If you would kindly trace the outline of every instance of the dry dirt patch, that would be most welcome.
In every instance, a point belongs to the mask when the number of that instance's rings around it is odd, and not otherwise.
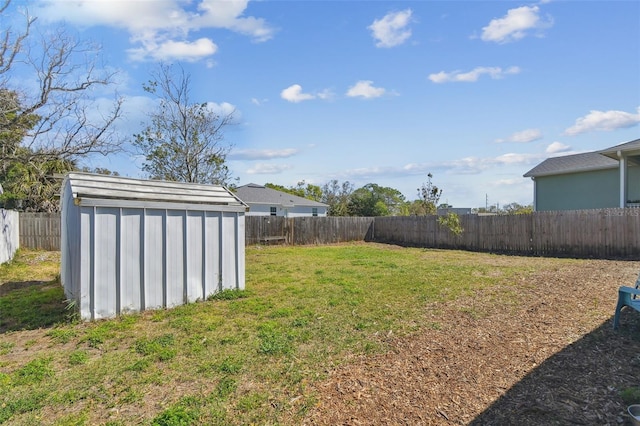
[[[534,273],[521,282],[511,303],[490,303],[505,289],[495,288],[456,302],[433,305],[428,313],[439,326],[404,339],[388,339],[392,350],[380,356],[355,358],[329,374],[329,379],[316,386],[319,401],[304,421],[309,425],[454,425],[463,424],[486,425],[509,424],[530,425],[550,424],[612,425],[629,423],[620,390],[640,384],[640,314],[624,311],[621,330],[615,333],[611,328],[618,286],[632,284],[637,277],[640,262],[592,260],[566,264],[556,270]]]

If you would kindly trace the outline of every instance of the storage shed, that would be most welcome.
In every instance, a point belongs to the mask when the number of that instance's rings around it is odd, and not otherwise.
[[[62,213],[61,218],[61,278],[66,297],[77,305],[81,316],[85,320],[107,318],[128,312],[172,307],[201,299],[225,289],[245,289],[245,213],[248,206],[223,186],[143,180],[83,173],[69,173],[64,180],[61,196]]]

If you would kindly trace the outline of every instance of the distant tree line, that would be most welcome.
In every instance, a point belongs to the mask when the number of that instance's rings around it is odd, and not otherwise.
[[[426,181],[417,190],[417,200],[408,200],[399,190],[370,183],[356,189],[354,185],[348,181],[340,182],[336,180],[332,180],[321,186],[301,181],[294,186],[288,187],[272,183],[265,183],[267,187],[326,204],[328,204],[328,216],[361,216],[365,217],[382,216],[424,216],[437,214],[438,209],[451,208],[451,205],[439,203],[443,190],[435,185],[432,181],[433,175],[429,173]],[[491,212],[484,208],[473,209],[473,212],[487,212],[505,214],[519,214],[532,212],[532,206],[523,206],[517,203],[512,203],[504,206],[499,211],[494,208]]]

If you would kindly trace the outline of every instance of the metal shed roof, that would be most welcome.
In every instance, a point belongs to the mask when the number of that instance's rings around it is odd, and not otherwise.
[[[105,205],[104,200],[113,201],[119,200],[138,203],[178,203],[184,205],[213,205],[223,207],[229,207],[233,209],[245,210],[248,206],[225,187],[220,185],[212,185],[152,180],[145,180],[106,175],[83,173],[69,173],[65,178],[71,189],[75,204],[84,205]]]

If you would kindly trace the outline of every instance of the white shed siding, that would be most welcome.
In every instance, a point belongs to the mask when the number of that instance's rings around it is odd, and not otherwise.
[[[205,246],[209,248],[204,252],[205,290],[205,294],[212,294],[220,290],[221,276],[220,268],[221,266],[221,238],[220,233],[221,223],[221,214],[216,214],[207,212],[205,216],[204,231]]]
[[[4,263],[14,258],[15,253],[19,247],[19,214],[17,211],[0,209],[0,227],[2,230],[2,235],[0,241],[0,264]],[[2,193],[2,188],[0,185],[0,193]]]
[[[144,223],[145,221],[144,234],[144,257],[150,259],[155,259],[155,262],[144,262],[145,269],[144,286],[145,304],[143,305],[145,309],[155,309],[163,307],[165,304],[164,284],[165,280],[165,267],[164,240],[163,235],[165,227],[165,217],[162,211],[154,209],[145,210]]]
[[[142,284],[143,280],[141,258],[143,253],[142,249],[144,244],[142,228],[143,224],[143,211],[136,209],[126,209],[122,209],[120,252],[122,254],[121,259],[120,279],[121,287],[121,302],[120,311],[125,312],[145,309],[142,297]]]
[[[63,188],[62,241],[62,267],[61,276],[67,297],[76,301],[83,319],[107,318],[131,311],[169,307],[204,299],[208,296],[223,289],[244,289],[244,204],[226,205],[189,204],[187,194],[175,203],[151,201],[89,198],[85,196],[78,202],[68,180]]]
[[[203,269],[204,265],[203,260],[203,255],[206,249],[203,245],[204,216],[203,212],[187,212],[186,221],[187,229],[190,237],[187,240],[186,254],[185,255],[187,263],[186,268],[186,275],[187,302],[193,302],[206,297],[203,286],[205,275]]]

